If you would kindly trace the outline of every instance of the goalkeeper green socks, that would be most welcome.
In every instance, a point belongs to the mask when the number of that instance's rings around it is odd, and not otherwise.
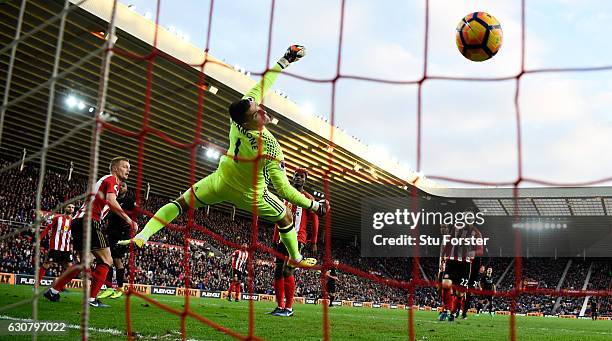
[[[287,249],[291,259],[296,260],[300,259],[301,255],[298,248],[297,234],[294,228],[293,229],[293,223],[285,228],[278,228],[279,232],[280,239]]]
[[[173,221],[176,217],[182,213],[182,209],[179,204],[175,201],[174,201],[167,204],[162,207],[155,213],[154,217],[149,220],[142,231],[138,235],[143,236],[146,242],[152,235],[156,233],[160,230],[165,226]]]

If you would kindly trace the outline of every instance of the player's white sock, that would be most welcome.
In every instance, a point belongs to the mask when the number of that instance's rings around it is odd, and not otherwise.
[[[50,290],[52,294],[58,294],[59,292],[59,291],[51,287]]]
[[[95,298],[90,297],[89,300],[89,302],[91,302],[95,301]]]

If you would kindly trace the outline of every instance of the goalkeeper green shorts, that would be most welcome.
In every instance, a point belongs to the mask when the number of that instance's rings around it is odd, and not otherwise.
[[[225,185],[222,175],[217,170],[193,185],[192,188],[195,194],[195,208],[211,205],[223,202],[231,203],[239,209],[249,212],[253,212],[254,196],[256,195],[257,216],[261,218],[273,223],[278,221],[283,218],[286,213],[286,208],[282,200],[265,188],[256,193],[252,190],[240,191]],[[183,195],[189,205],[192,195],[188,189]]]

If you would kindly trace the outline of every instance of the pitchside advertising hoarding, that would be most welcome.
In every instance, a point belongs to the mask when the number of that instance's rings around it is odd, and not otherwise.
[[[35,284],[35,280],[34,276],[30,275],[25,275],[17,274],[15,277],[15,283],[18,285],[33,285]],[[50,286],[53,282],[54,278],[46,277],[44,277],[41,281],[41,285],[44,286]]]
[[[176,294],[176,288],[172,287],[165,287],[155,286],[151,286],[151,293],[153,294],[168,295],[175,296]]]
[[[208,291],[202,290],[200,293],[200,297],[207,298],[221,298],[221,292],[215,291]]]
[[[35,283],[35,278],[33,275],[15,274],[6,274],[2,273],[4,274],[0,274],[0,278],[5,278],[13,277],[13,282],[7,284],[24,285],[29,285],[33,286]],[[82,281],[79,279],[73,279],[71,282],[67,283],[65,287],[71,289],[82,289]],[[43,287],[51,286],[55,278],[53,277],[43,277],[40,282]]]
[[[511,210],[513,199],[486,199],[488,204],[506,205],[498,211],[488,210],[479,210],[469,204],[479,203],[483,206],[482,199],[466,198],[451,200],[447,197],[423,196],[411,197],[382,197],[362,199],[361,257],[440,257],[442,251],[461,257],[485,256],[490,257],[514,257],[518,255],[525,257],[612,257],[612,217],[605,215],[587,215],[587,213],[563,214],[536,209],[536,203],[544,204],[546,199],[523,201],[518,202],[524,210],[517,209],[518,216]],[[527,211],[526,207],[532,207],[533,211]]]
[[[200,290],[196,289],[190,289],[180,288],[176,288],[176,295],[179,296],[186,296],[188,295],[192,297],[199,297],[200,295]]]
[[[15,284],[15,278],[14,274],[2,273],[0,273],[0,284]]]
[[[124,284],[123,289],[125,291],[130,290],[134,292],[137,292],[141,294],[151,294],[151,286],[149,285],[135,284]]]
[[[241,299],[243,300],[247,300],[258,301],[259,299],[259,295],[257,294],[253,294],[241,293]]]

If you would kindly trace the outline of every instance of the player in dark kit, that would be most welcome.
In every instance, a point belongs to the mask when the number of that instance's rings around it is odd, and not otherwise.
[[[496,288],[492,275],[492,268],[488,267],[485,274],[483,278],[481,278],[480,285],[482,290],[490,291],[495,292]],[[486,295],[485,298],[486,303],[483,302],[485,308],[488,304],[488,310],[490,315],[493,315],[493,295]]]
[[[598,314],[598,303],[596,295],[589,298],[590,302],[591,316],[592,320],[597,320]]]
[[[485,271],[485,266],[481,264],[481,257],[476,257],[473,261],[471,267],[471,275],[469,281],[469,287],[472,289],[481,289],[481,285],[480,283]],[[461,306],[462,314],[462,319],[466,319],[468,310],[472,307],[472,299],[474,295],[468,292],[467,292]],[[457,318],[459,312],[457,310]]]
[[[110,212],[108,218],[108,224],[106,232],[109,241],[112,259],[115,270],[116,286],[113,286],[113,271],[109,271],[106,279],[107,289],[99,294],[97,298],[108,298],[115,299],[122,296],[123,292],[122,290],[125,276],[125,271],[123,259],[128,251],[128,245],[117,245],[118,241],[130,238],[130,232],[131,226],[127,224],[123,218],[114,212]],[[122,182],[120,186],[119,193],[117,201],[124,211],[131,218],[135,220],[135,213],[136,204],[134,196],[128,192],[128,188],[126,183]]]
[[[279,241],[278,226],[276,226],[273,241],[276,242],[276,251],[285,256],[283,257],[275,257],[274,284],[277,306],[270,314],[277,316],[283,316],[288,317],[293,315],[292,305],[294,301],[295,286],[294,267],[288,265],[286,260],[289,254],[284,244]],[[287,201],[284,202],[286,206],[293,216],[294,226],[297,233],[298,245],[298,249],[301,253],[305,245],[309,242],[308,251],[312,257],[316,257],[317,248],[318,218],[314,212],[310,212],[298,206],[293,205]],[[299,191],[303,196],[314,201],[314,197],[304,190],[308,174],[307,170],[303,169],[297,169],[293,177],[292,182],[293,187]],[[307,238],[307,227],[309,220],[311,223],[311,230],[310,239]]]
[[[335,296],[336,288],[336,283],[338,280],[338,276],[336,268],[337,264],[338,266],[338,261],[334,261],[334,267],[327,271],[325,275],[327,278],[327,290],[329,302],[329,307],[333,307],[332,303],[335,299],[336,295]]]
[[[336,285],[336,281],[338,280],[336,268],[333,268],[326,272],[327,282],[327,290],[329,302],[329,307],[333,306],[332,303],[335,299]]]
[[[476,245],[471,248],[468,253],[471,260],[470,277],[468,286],[473,289],[480,289],[480,279],[484,274],[485,268],[483,264],[483,256],[485,252],[484,246],[480,245]],[[467,291],[461,301],[462,319],[466,319],[468,310],[470,309],[473,295],[468,292]],[[472,224],[468,224],[467,229],[469,236],[473,236],[477,238],[482,238],[482,235],[479,229]],[[457,311],[457,318],[458,316],[458,309]]]

